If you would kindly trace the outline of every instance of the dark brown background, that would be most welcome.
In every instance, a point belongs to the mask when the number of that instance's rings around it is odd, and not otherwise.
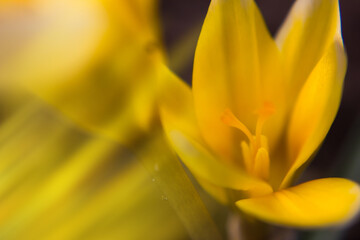
[[[359,106],[360,100],[360,83],[359,79],[360,75],[360,1],[341,0],[340,4],[342,20],[342,29],[344,41],[348,56],[348,68],[347,75],[345,80],[344,93],[340,109],[331,129],[322,147],[309,168],[304,175],[304,179],[309,179],[332,176],[347,177],[359,182],[360,178],[360,110]],[[163,28],[165,41],[165,44],[169,50],[180,40],[183,35],[194,29],[194,26],[200,25],[205,17],[210,0],[163,0],[161,3],[161,11]],[[256,0],[271,33],[274,35],[288,12],[294,0]],[[360,227],[360,222],[358,217],[356,221],[345,231],[341,232],[341,239],[360,239],[360,232],[356,230]],[[177,72],[185,81],[191,83],[192,63],[191,58],[184,70]],[[307,237],[314,232],[301,232],[300,236]],[[331,237],[335,235],[330,232]],[[193,49],[196,43],[194,40]]]

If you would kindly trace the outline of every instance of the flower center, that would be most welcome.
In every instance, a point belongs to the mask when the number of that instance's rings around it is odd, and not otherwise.
[[[262,133],[263,126],[266,120],[273,114],[275,110],[273,105],[269,102],[265,102],[259,110],[255,111],[258,116],[256,125],[255,134],[254,136],[249,129],[228,109],[226,109],[221,117],[222,121],[229,126],[234,127],[238,129],[247,137],[248,141],[242,141],[240,144],[243,156],[245,168],[246,168],[247,172],[259,178],[266,180],[269,178],[270,158],[269,159],[268,146],[267,139]]]

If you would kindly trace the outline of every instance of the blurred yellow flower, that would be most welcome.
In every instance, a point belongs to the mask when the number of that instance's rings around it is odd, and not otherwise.
[[[324,139],[333,121],[338,110],[347,63],[342,41],[338,0],[297,0],[274,40],[269,33],[254,0],[212,0],[200,35],[195,56],[192,90],[173,75],[167,85],[168,90],[163,96],[161,108],[162,119],[169,139],[178,154],[206,190],[222,202],[237,206],[241,211],[267,222],[283,225],[302,227],[317,227],[344,223],[353,217],[358,211],[360,202],[360,187],[355,183],[346,179],[329,178],[310,181],[293,187],[289,187],[307,164]]]
[[[173,158],[173,153],[168,151],[157,135],[140,135],[152,125],[155,103],[155,87],[154,66],[162,57],[158,34],[156,15],[157,1],[147,0],[21,0],[17,1],[0,1],[0,158],[0,226],[0,239],[170,239],[174,237],[185,238],[187,233],[173,206],[172,194],[158,187],[158,179],[163,179],[162,162]],[[156,160],[156,179],[138,161],[149,164]],[[123,145],[141,140],[141,146],[136,145],[130,150]],[[192,183],[185,183],[182,173],[176,172],[185,187]],[[151,150],[143,150],[147,144],[151,145]],[[179,169],[172,165],[173,172]]]
[[[0,56],[0,89],[8,95],[9,90],[14,91],[27,91],[39,97],[57,108],[61,112],[80,126],[95,133],[105,135],[122,143],[131,142],[139,133],[148,129],[150,125],[154,114],[155,96],[155,64],[162,59],[162,53],[157,18],[157,1],[131,0],[122,1],[108,0],[33,0],[29,1],[7,1],[0,4],[0,13],[2,21],[0,25],[1,47],[8,54]]]

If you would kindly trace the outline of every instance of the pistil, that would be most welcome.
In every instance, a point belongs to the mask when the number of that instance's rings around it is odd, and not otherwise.
[[[254,136],[249,129],[228,109],[226,109],[221,117],[222,121],[229,126],[234,127],[240,130],[247,138],[248,142],[242,141],[240,144],[244,161],[244,165],[246,170],[251,174],[257,177],[262,179],[267,180],[269,176],[270,160],[268,152],[268,148],[267,139],[262,133],[263,126],[265,122],[275,111],[273,106],[271,103],[265,102],[262,108],[256,111],[258,117],[256,125],[255,134]]]

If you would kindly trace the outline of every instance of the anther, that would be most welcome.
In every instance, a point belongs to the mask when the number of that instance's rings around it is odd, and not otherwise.
[[[253,174],[256,176],[265,180],[268,179],[269,175],[270,161],[268,153],[266,149],[262,147],[258,149],[253,165]]]

